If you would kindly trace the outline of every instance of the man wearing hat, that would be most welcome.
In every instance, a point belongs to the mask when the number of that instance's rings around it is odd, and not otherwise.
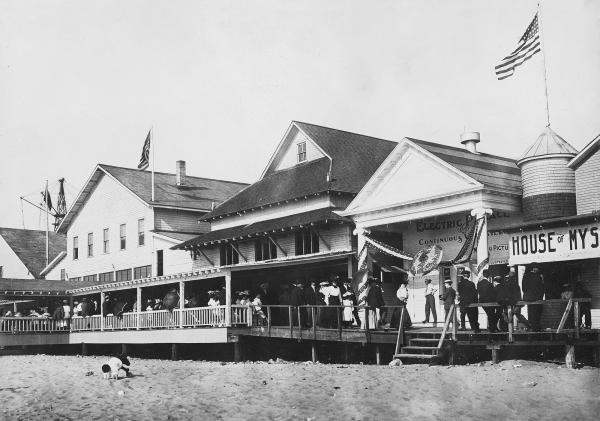
[[[449,313],[452,305],[454,304],[456,297],[456,291],[453,289],[452,284],[453,283],[451,279],[446,279],[444,282],[444,293],[440,295],[440,299],[443,303],[445,312],[445,321],[449,317]]]
[[[433,319],[433,325],[436,326],[437,324],[437,316],[435,302],[435,294],[437,293],[437,289],[432,284],[432,280],[428,278],[429,279],[425,279],[425,284],[426,286],[424,294],[425,294],[425,319],[423,322],[424,324],[429,323],[430,312]]]
[[[542,274],[541,274],[537,265],[533,264],[525,273],[522,280],[523,301],[530,302],[543,300],[544,294],[544,282]],[[528,315],[532,330],[537,331],[541,330],[542,304],[528,304]]]
[[[469,305],[478,301],[476,288],[474,284],[470,279],[470,271],[464,269],[462,276],[457,285],[460,311],[460,329],[465,331],[465,316],[468,317],[471,329],[476,333],[480,332],[478,321],[478,307],[469,307]]]
[[[480,304],[481,303],[494,303],[496,300],[495,291],[493,286],[489,279],[489,270],[485,268],[482,272],[482,278],[477,284],[477,291]],[[496,316],[496,308],[487,306],[483,308],[487,316],[488,322],[488,332],[494,333],[496,330],[497,321]]]

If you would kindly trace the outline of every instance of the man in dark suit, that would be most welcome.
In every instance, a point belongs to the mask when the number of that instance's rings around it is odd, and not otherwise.
[[[452,288],[452,279],[445,279],[444,284],[445,288],[444,293],[439,296],[441,301],[443,302],[445,313],[445,321],[448,317],[452,317],[449,314],[451,307],[455,302],[456,296],[456,291]]]
[[[474,284],[470,279],[470,271],[465,270],[463,273],[461,278],[458,283],[458,287],[459,307],[461,311],[460,320],[461,325],[460,329],[465,331],[465,316],[468,317],[471,329],[476,333],[480,332],[478,321],[478,307],[468,307],[469,305],[478,301],[476,288]]]
[[[539,271],[538,265],[533,265],[524,275],[522,281],[523,301],[538,301],[543,300],[545,287],[542,274]],[[532,330],[537,331],[541,330],[542,304],[528,304],[528,315]]]
[[[304,303],[309,306],[317,304],[317,298],[318,288],[317,284],[315,280],[311,280],[308,286],[305,287],[303,292],[304,296]],[[304,320],[305,322],[305,326],[309,327],[312,326],[312,309],[308,306],[305,310],[305,316]],[[315,309],[315,315],[317,312]]]
[[[477,287],[477,291],[480,303],[494,303],[496,299],[495,291],[493,286],[489,279],[489,270],[484,268],[482,275],[482,279],[478,282]],[[496,310],[495,307],[482,307],[486,313],[488,321],[488,331],[492,333],[496,332],[497,328]]]

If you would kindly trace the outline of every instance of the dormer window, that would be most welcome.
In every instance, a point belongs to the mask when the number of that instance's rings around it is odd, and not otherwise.
[[[306,161],[306,142],[302,142],[297,144],[298,151],[297,155],[298,159],[298,163],[302,163],[302,162]]]

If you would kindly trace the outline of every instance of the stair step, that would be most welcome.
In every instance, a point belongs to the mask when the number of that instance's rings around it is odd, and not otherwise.
[[[438,349],[437,347],[427,346],[422,346],[408,345],[410,346],[406,346],[402,347],[402,350],[408,349],[413,350],[420,350],[437,351]]]
[[[394,358],[405,359],[433,359],[438,357],[437,355],[425,354],[417,354],[401,353],[403,354],[398,354],[394,355]]]
[[[414,342],[430,344],[436,344],[436,346],[439,342],[439,338],[436,339],[432,338],[410,338],[410,342],[411,344]],[[447,341],[447,339],[443,340],[446,341]]]

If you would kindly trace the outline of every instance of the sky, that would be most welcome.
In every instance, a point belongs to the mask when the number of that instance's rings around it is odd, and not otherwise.
[[[136,168],[145,136],[153,126],[156,171],[175,172],[175,160],[186,160],[188,175],[247,182],[255,182],[293,119],[396,141],[406,136],[459,147],[460,132],[481,131],[480,151],[517,159],[536,139],[546,125],[543,59],[539,53],[518,69],[513,77],[498,82],[493,67],[514,48],[536,12],[537,0],[373,1],[338,0],[296,1],[278,0],[232,1],[225,0],[113,1],[0,0],[0,226],[45,229],[45,219],[36,208],[21,204],[20,195],[38,203],[46,180],[55,195],[59,178],[66,177],[68,205],[99,163]],[[600,133],[600,1],[591,0],[543,0],[541,16],[552,128],[579,150]]]

